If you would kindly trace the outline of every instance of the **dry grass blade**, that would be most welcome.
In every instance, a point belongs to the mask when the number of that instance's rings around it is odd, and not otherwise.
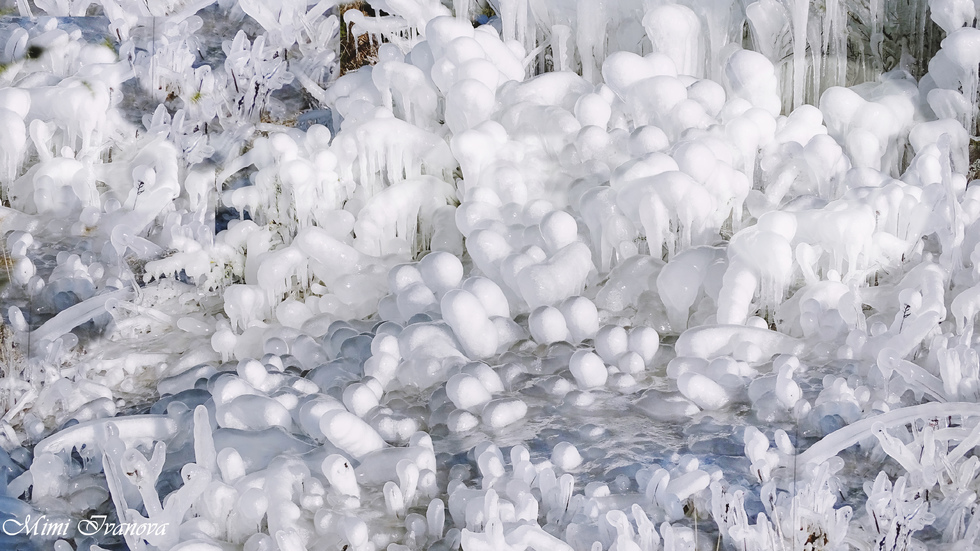
[[[339,10],[341,17],[340,58],[340,75],[359,68],[376,62],[379,42],[366,33],[354,36],[352,30],[352,24],[347,22],[344,15],[348,10],[356,9],[368,16],[374,16],[376,11],[366,2],[360,1],[341,4]]]

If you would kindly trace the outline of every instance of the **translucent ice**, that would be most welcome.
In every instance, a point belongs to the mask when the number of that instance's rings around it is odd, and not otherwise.
[[[683,397],[654,390],[646,391],[636,403],[636,407],[655,420],[672,421],[689,418],[701,410],[694,402]]]
[[[732,398],[731,392],[714,381],[703,375],[696,373],[688,372],[681,375],[677,382],[678,388],[684,396],[703,409],[712,410],[720,409],[729,403]]]
[[[750,50],[738,50],[729,57],[725,69],[726,83],[730,96],[745,99],[754,107],[760,108],[773,116],[779,115],[780,109],[780,101],[778,91],[778,83],[771,62],[761,54]]]
[[[677,356],[689,356],[709,359],[723,355],[731,355],[742,343],[750,343],[758,348],[760,358],[771,357],[776,354],[799,354],[803,346],[803,342],[783,334],[766,329],[748,326],[705,326],[689,329],[680,335],[675,345]]]
[[[5,375],[0,384],[0,481],[7,515],[66,510],[73,519],[109,507],[125,523],[171,522],[165,539],[123,537],[135,548],[356,549],[711,549],[698,522],[718,525],[718,540],[733,548],[880,547],[891,540],[968,547],[978,539],[969,497],[974,484],[978,363],[972,336],[980,306],[980,191],[970,181],[977,98],[976,5],[958,0],[810,4],[801,1],[687,2],[508,0],[439,2],[371,0],[377,16],[347,9],[342,34],[370,64],[353,70],[330,1],[266,6],[253,1],[147,2],[17,2],[21,18],[0,29],[1,227],[7,237]],[[864,459],[889,457],[888,475],[867,484],[868,504],[847,530],[860,472],[846,448],[858,442]],[[49,17],[102,10],[106,20]],[[215,58],[221,34],[239,32]],[[146,415],[134,405],[161,393]],[[58,549],[106,542],[74,539]]]
[[[686,250],[674,257],[661,271],[657,279],[657,285],[661,298],[665,304],[672,328],[679,331],[687,326],[690,310],[695,303],[700,293],[707,291],[705,287],[708,282],[709,272],[724,268],[724,264],[727,260],[721,248],[697,247]]]
[[[568,471],[573,470],[580,465],[583,460],[575,446],[567,442],[560,442],[554,448],[552,454],[552,462],[563,470]]]
[[[502,428],[516,422],[525,417],[528,411],[528,407],[523,400],[515,398],[500,398],[492,400],[486,404],[481,414],[484,423],[488,426],[495,429]]]
[[[320,430],[332,444],[348,453],[356,459],[363,457],[369,453],[384,448],[386,444],[372,427],[353,414],[345,411],[337,410],[328,410],[321,415],[319,423]]]
[[[542,306],[532,311],[528,319],[529,327],[532,337],[538,342],[544,344],[550,344],[556,342],[569,340],[570,336],[566,321],[559,309],[551,306]]]
[[[594,353],[585,350],[581,350],[573,354],[570,360],[569,367],[580,389],[589,389],[602,386],[606,383],[607,377],[607,372],[606,367],[601,358]]]
[[[705,55],[700,44],[701,23],[694,11],[683,5],[676,4],[660,6],[645,12],[643,23],[647,35],[653,45],[653,51],[665,55],[670,58],[679,74],[699,77],[703,76]]]
[[[446,387],[448,396],[458,408],[474,411],[480,411],[486,403],[490,401],[491,395],[479,379],[473,376],[465,374],[457,374],[450,378]]]
[[[445,320],[452,328],[467,355],[473,359],[485,358],[496,352],[498,344],[494,327],[480,301],[477,297],[463,290],[453,290],[446,293],[441,302],[441,309]]]
[[[579,294],[584,287],[589,275],[594,269],[589,248],[583,242],[575,242],[564,247],[540,264],[529,266],[518,274],[518,283],[523,299],[532,307],[554,304],[568,297]]]

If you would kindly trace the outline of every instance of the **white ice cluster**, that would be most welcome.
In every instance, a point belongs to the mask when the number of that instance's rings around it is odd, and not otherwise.
[[[980,46],[977,5],[959,0],[812,4],[796,0],[643,2],[639,0],[369,0],[375,16],[348,9],[341,31],[337,2],[16,0],[22,19],[0,21],[0,215],[6,283],[0,340],[0,511],[2,548],[267,551],[411,549],[633,551],[712,549],[911,549],[930,541],[951,550],[980,546],[980,345],[974,331],[980,307],[980,188],[976,179]],[[359,46],[375,45],[377,62],[339,76],[339,35]],[[29,520],[43,517],[69,531],[31,532]],[[78,523],[101,515],[115,528],[93,533]]]

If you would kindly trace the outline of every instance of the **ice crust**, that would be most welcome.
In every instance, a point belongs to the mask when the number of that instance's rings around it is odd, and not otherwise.
[[[347,10],[344,32],[376,47],[376,62],[337,77],[339,20],[333,2],[161,2],[18,0],[21,19],[0,22],[0,216],[5,274],[0,389],[0,517],[19,521],[41,514],[74,522],[100,512],[137,532],[0,537],[5,548],[297,551],[319,549],[610,550],[922,548],[966,549],[980,544],[977,504],[980,368],[974,329],[980,306],[980,198],[975,178],[980,37],[975,3],[943,0],[897,5],[763,0],[748,3],[369,0],[377,15]],[[325,119],[290,113],[301,94]],[[901,52],[887,58],[894,33],[905,33]],[[934,31],[943,38],[928,52],[925,37]]]

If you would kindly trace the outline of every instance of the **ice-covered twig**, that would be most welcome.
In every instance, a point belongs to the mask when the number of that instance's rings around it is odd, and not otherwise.
[[[798,470],[809,464],[818,464],[836,455],[842,451],[872,436],[877,427],[884,429],[905,425],[918,419],[941,418],[956,416],[966,418],[980,416],[980,404],[961,402],[932,402],[893,410],[882,414],[862,419],[836,431],[823,438],[798,456]]]
[[[177,434],[178,422],[167,415],[141,415],[107,419],[98,419],[73,425],[44,439],[35,446],[35,454],[48,453],[71,453],[72,449],[85,450],[86,455],[94,448],[98,448],[100,436],[109,422],[115,425],[118,437],[125,442],[154,441],[167,441]]]
[[[32,345],[34,352],[42,353],[44,343],[53,341],[80,325],[106,312],[107,303],[114,300],[127,300],[132,294],[131,289],[121,289],[97,295],[68,308],[59,313],[32,332]]]

